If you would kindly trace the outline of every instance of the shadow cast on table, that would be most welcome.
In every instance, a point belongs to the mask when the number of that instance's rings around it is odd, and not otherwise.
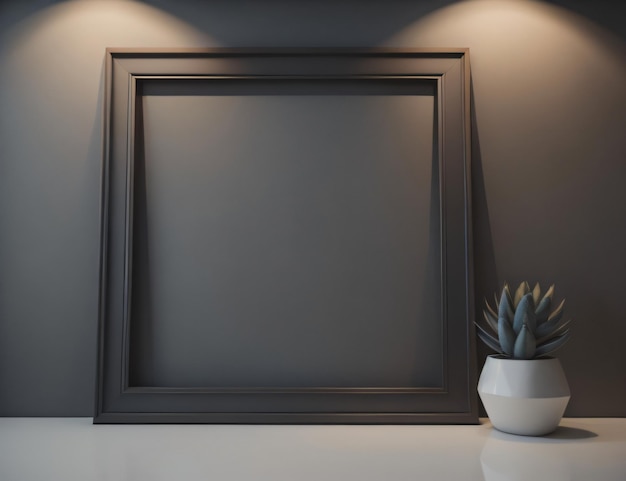
[[[538,437],[517,435],[506,433],[499,431],[494,428],[490,436],[491,437],[500,440],[521,443],[537,444],[546,443],[560,443],[564,442],[586,440],[598,437],[597,433],[585,429],[563,426],[559,426],[555,431],[547,435]]]

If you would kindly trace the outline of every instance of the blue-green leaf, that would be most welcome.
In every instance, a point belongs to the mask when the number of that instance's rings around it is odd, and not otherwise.
[[[565,300],[563,299],[557,308],[552,312],[548,318],[548,321],[552,321],[556,320],[557,321],[562,317],[564,310],[564,304]]]
[[[526,325],[524,325],[521,330],[515,342],[514,347],[514,359],[531,359],[535,356],[536,340],[532,333]]]
[[[528,293],[523,296],[517,306],[513,322],[513,329],[516,335],[519,335],[524,325],[526,325],[531,332],[534,332],[536,327],[535,308],[532,293]]]
[[[564,324],[569,323],[569,320],[563,320],[562,315],[557,316],[545,322],[537,327],[535,332],[538,339],[549,335],[560,329]]]
[[[511,323],[513,319],[514,313],[512,306],[510,305],[509,298],[506,287],[505,287],[502,292],[499,303],[498,308],[498,316],[499,318],[503,317],[508,320],[509,323]]]
[[[519,303],[524,296],[530,291],[530,287],[526,281],[520,283],[515,293],[514,299],[514,303],[513,308],[516,309]]]
[[[555,286],[553,285],[555,284],[551,285],[544,296],[542,300],[547,298],[551,300],[553,296],[555,291]]]
[[[533,296],[533,300],[535,305],[536,305],[540,302],[540,298],[541,292],[540,284],[537,282],[534,287],[532,292]]]
[[[490,310],[483,310],[484,317],[489,326],[493,331],[497,333],[498,329],[498,319],[496,315]]]
[[[541,326],[537,329],[536,336],[538,340],[538,344],[544,343],[558,336],[563,334],[568,327],[571,322],[571,318],[570,320],[563,320],[559,322],[551,329],[547,332],[541,329],[541,328],[549,323],[547,323]]]
[[[511,357],[513,356],[514,347],[515,339],[515,334],[511,325],[509,321],[504,317],[499,317],[498,322],[498,337],[499,343],[503,352],[507,355]]]
[[[569,338],[569,329],[561,335],[547,342],[542,344],[537,347],[535,355],[536,357],[546,355],[561,347]]]
[[[541,325],[547,321],[551,304],[551,298],[545,296],[539,303],[535,311],[537,325]]]
[[[477,334],[480,339],[490,348],[498,352],[499,353],[503,353],[502,349],[499,343],[496,338],[492,336],[483,329],[480,325],[476,324],[478,329]]]
[[[513,309],[514,304],[513,300],[513,297],[510,290],[508,283],[505,282],[503,288],[503,290],[506,294],[509,301],[509,304],[512,311]]]

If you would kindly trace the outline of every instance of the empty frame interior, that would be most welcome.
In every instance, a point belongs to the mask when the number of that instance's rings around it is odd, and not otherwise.
[[[297,51],[251,51],[215,50],[164,52],[108,51],[104,181],[99,380],[95,422],[182,422],[337,423],[475,422],[470,311],[467,152],[467,52]]]

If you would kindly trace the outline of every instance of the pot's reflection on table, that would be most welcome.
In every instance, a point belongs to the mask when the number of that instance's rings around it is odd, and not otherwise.
[[[520,436],[506,433],[493,429],[487,437],[480,455],[480,462],[485,481],[569,481],[576,480],[621,481],[626,480],[626,431],[623,422],[612,424],[610,419],[602,419],[602,426],[587,419],[564,419],[556,431],[544,437]]]

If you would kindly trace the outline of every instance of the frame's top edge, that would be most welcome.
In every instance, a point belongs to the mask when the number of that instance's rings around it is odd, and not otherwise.
[[[285,56],[296,55],[301,56],[305,55],[314,56],[376,56],[380,55],[405,57],[416,56],[424,57],[433,56],[440,56],[461,57],[469,53],[469,48],[389,48],[385,47],[363,48],[326,47],[312,48],[297,48],[293,47],[287,48],[232,48],[228,47],[206,48],[133,48],[107,47],[106,53],[113,56],[122,57],[151,57],[186,56],[191,57],[214,56]]]

